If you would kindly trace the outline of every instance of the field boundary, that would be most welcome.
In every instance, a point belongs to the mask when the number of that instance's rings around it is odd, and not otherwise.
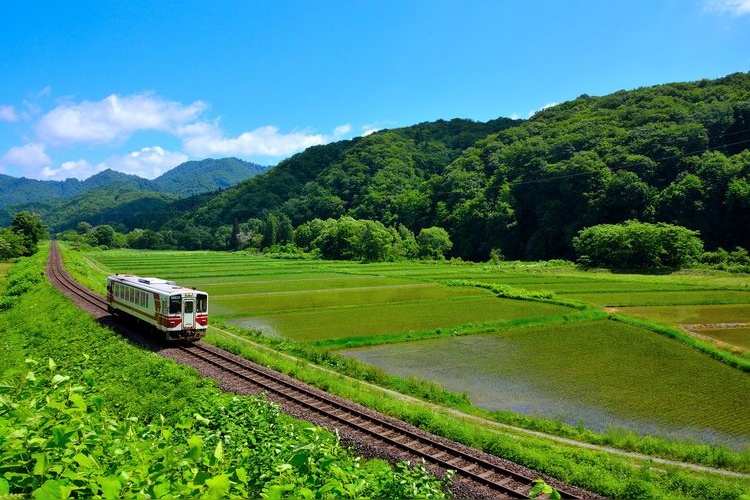
[[[721,475],[746,479],[750,478],[750,474],[661,458],[634,452],[630,452],[616,448],[598,445],[555,435],[502,423],[469,414],[433,403],[364,381],[349,376],[315,364],[303,359],[276,350],[247,338],[214,326],[209,326],[209,329],[218,331],[227,336],[258,349],[271,353],[275,355],[337,377],[341,377],[349,381],[389,395],[410,403],[420,405],[429,409],[490,428],[494,432],[508,431],[538,437],[565,444],[591,450],[604,452],[642,461],[658,463],[662,465],[680,467],[702,472],[707,472]]]

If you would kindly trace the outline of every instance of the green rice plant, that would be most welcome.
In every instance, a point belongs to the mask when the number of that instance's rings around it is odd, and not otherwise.
[[[750,304],[724,304],[720,305],[691,305],[669,306],[646,306],[622,307],[618,308],[618,312],[624,315],[638,317],[675,326],[687,324],[703,324],[736,323],[747,322],[750,318]]]
[[[208,282],[196,281],[206,292],[218,295],[248,294],[282,292],[295,292],[313,290],[342,289],[388,287],[404,285],[413,285],[428,286],[424,283],[411,280],[378,276],[343,276],[330,273],[323,273],[319,272],[302,275],[265,275],[255,279],[247,278],[243,281],[227,282]]]
[[[724,343],[729,345],[729,349],[739,355],[750,350],[750,326],[742,327],[708,328],[703,328],[699,330],[699,334],[712,338],[719,342]],[[734,350],[734,346],[740,349],[736,353]]]
[[[452,328],[470,323],[476,324],[531,317],[550,316],[568,312],[567,308],[551,304],[527,303],[479,295],[414,301],[396,303],[368,304],[310,309],[273,314],[265,314],[259,317],[272,324],[278,333],[290,339],[309,341],[331,338],[379,334],[411,330],[418,331],[437,328]]]
[[[287,312],[314,309],[360,306],[365,307],[381,304],[403,304],[415,302],[425,303],[435,300],[460,298],[483,295],[479,292],[454,290],[424,283],[411,284],[387,285],[355,288],[321,289],[284,292],[256,293],[225,295],[212,295],[213,304],[224,314],[238,315],[271,313],[277,315]]]
[[[691,305],[738,304],[750,304],[750,291],[722,290],[699,290],[697,291],[647,292],[609,293],[581,293],[575,294],[575,299],[602,306],[618,307],[631,306],[668,306]]]
[[[444,338],[404,344],[385,345],[347,352],[363,361],[373,363],[390,373],[405,377],[429,378],[454,391],[464,389],[476,404],[487,408],[512,410],[513,406],[493,406],[512,403],[533,409],[534,413],[545,418],[561,418],[572,426],[585,418],[589,426],[606,431],[608,421],[650,421],[665,429],[691,428],[706,429],[750,444],[750,422],[740,416],[750,413],[750,401],[738,395],[745,393],[750,394],[750,379],[743,373],[721,363],[707,361],[700,352],[649,331],[601,318],[597,321],[553,324],[506,330],[495,334]],[[590,408],[607,415],[604,420],[589,416]],[[441,359],[440,365],[435,367],[434,359]],[[528,369],[533,359],[533,370]]]
[[[671,327],[650,322],[627,316],[616,314],[611,314],[610,318],[616,321],[640,327],[675,339],[706,354],[712,358],[744,372],[750,372],[750,359],[746,359],[717,348],[688,334],[681,330]]]

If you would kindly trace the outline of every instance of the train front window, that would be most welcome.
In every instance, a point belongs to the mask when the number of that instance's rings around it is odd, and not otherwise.
[[[193,313],[193,309],[194,303],[193,301],[185,301],[184,304],[184,313],[187,314],[191,314]]]
[[[197,294],[197,298],[196,311],[198,313],[206,313],[207,311],[207,295],[205,294]]]
[[[169,312],[171,314],[177,314],[181,313],[182,307],[182,299],[181,295],[175,295],[171,296],[170,295]]]

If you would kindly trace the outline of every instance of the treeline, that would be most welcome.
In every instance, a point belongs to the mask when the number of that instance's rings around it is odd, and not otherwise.
[[[224,192],[168,224],[171,229],[204,226],[213,228],[275,212],[284,213],[296,226],[315,219],[349,217],[378,221],[391,228],[401,224],[417,235],[422,228],[437,226],[447,230],[454,245],[449,255],[476,261],[486,260],[493,251],[511,259],[576,258],[572,241],[581,229],[602,224],[617,224],[630,220],[677,225],[699,232],[707,250],[750,248],[750,135],[750,75],[742,73],[715,80],[655,86],[598,97],[584,96],[548,109],[523,122],[495,122],[491,133],[472,121],[454,120],[385,131],[353,140],[311,148],[283,162],[269,172]]]
[[[135,229],[126,233],[119,232],[109,225],[93,226],[85,222],[79,223],[76,229],[64,231],[58,235],[59,239],[101,248],[167,249],[185,250],[208,249],[215,250],[250,250],[296,257],[306,256],[340,260],[377,261],[392,261],[406,259],[443,259],[453,245],[447,232],[442,228],[437,227],[423,228],[416,236],[402,224],[398,228],[388,227],[377,221],[356,219],[346,216],[336,219],[314,219],[293,229],[290,218],[282,214],[271,213],[262,219],[253,219],[230,226],[220,226],[214,230],[205,226],[190,227],[183,231],[165,230]]]

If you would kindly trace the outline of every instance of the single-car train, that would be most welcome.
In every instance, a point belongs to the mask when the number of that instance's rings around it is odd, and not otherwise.
[[[175,282],[152,277],[143,277],[126,274],[107,276],[107,299],[109,311],[114,314],[124,314],[132,317],[149,326],[152,331],[159,332],[165,341],[196,340],[205,337],[208,324],[208,294],[198,290],[177,285]]]

